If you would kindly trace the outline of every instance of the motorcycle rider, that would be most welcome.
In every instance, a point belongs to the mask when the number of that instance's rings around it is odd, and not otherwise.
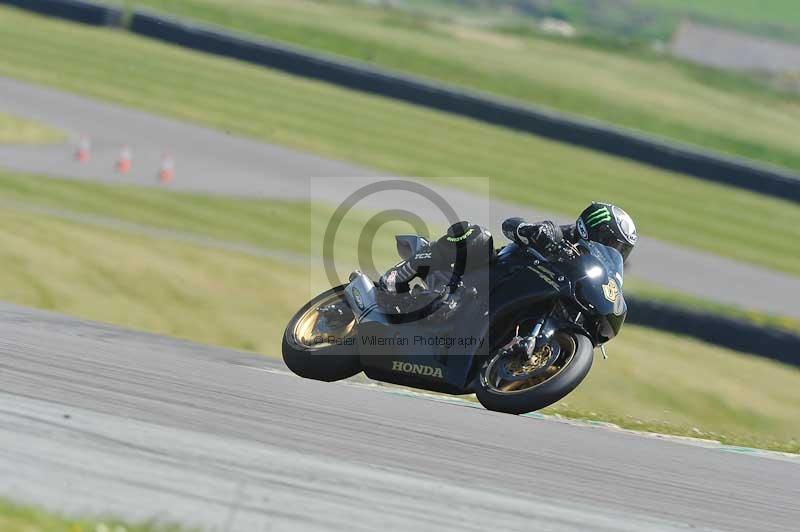
[[[451,226],[445,235],[425,249],[418,251],[415,255],[391,268],[380,280],[380,286],[388,293],[407,293],[414,278],[420,278],[429,283],[430,274],[436,274],[445,280],[444,302],[453,309],[457,301],[457,295],[462,287],[461,275],[470,268],[483,265],[490,260],[494,253],[492,236],[485,228],[463,221]],[[560,226],[549,220],[536,223],[530,223],[521,218],[513,217],[503,221],[502,230],[506,237],[521,246],[530,246],[548,258],[558,256],[565,241],[575,244],[581,239],[594,241],[616,249],[626,261],[637,241],[637,232],[632,218],[624,210],[610,203],[592,202],[579,216],[574,224]]]
[[[615,249],[622,255],[623,261],[627,260],[637,241],[637,232],[632,218],[622,209],[612,204],[596,202],[592,202],[580,215],[574,224],[560,226],[549,220],[530,224],[521,218],[509,218],[502,223],[502,231],[506,237],[522,246],[530,246],[546,256],[557,254],[559,245],[565,240],[574,244],[580,239],[588,240],[600,243]]]

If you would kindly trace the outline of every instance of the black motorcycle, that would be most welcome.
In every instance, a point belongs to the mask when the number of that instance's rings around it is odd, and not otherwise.
[[[305,305],[289,322],[283,338],[283,358],[288,367],[299,376],[324,381],[342,380],[363,371],[370,379],[449,394],[475,394],[482,405],[490,410],[518,414],[539,410],[562,399],[580,384],[592,366],[594,348],[602,346],[620,332],[628,310],[622,293],[623,258],[615,249],[582,239],[576,244],[564,242],[550,259],[530,248],[511,243],[499,250],[489,249],[488,258],[478,266],[458,273],[462,283],[458,298],[449,297],[439,287],[422,284],[405,294],[388,293],[361,272],[353,272],[349,283],[324,292]],[[397,236],[398,250],[403,259],[430,247],[425,239],[413,236]]]

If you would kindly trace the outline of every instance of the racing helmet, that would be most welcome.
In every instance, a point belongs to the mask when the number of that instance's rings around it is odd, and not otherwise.
[[[580,215],[576,222],[577,231],[581,238],[600,243],[615,249],[622,255],[623,260],[627,260],[637,241],[637,232],[632,218],[622,209],[612,204],[597,202],[593,202]]]

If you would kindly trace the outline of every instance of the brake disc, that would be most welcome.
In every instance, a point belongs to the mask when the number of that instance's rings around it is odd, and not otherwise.
[[[561,350],[559,343],[545,345],[538,351],[533,353],[529,359],[525,353],[505,355],[506,360],[497,360],[497,374],[502,380],[512,382],[530,379],[543,375],[555,362],[560,354]]]

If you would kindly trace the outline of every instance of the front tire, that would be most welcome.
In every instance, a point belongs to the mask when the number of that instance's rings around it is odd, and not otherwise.
[[[282,344],[282,351],[284,362],[293,373],[305,378],[329,382],[346,379],[362,371],[360,360],[355,345],[345,345],[341,343],[317,342],[308,341],[321,333],[344,340],[354,333],[355,325],[355,318],[344,300],[344,285],[330,289],[314,298],[296,313],[286,327]],[[325,305],[339,305],[352,316],[352,320],[340,329],[345,332],[337,337],[328,331],[321,332],[316,329],[320,320],[317,310]]]
[[[555,403],[566,396],[578,386],[590,371],[593,360],[593,346],[591,341],[583,334],[561,331],[554,336],[554,341],[558,341],[561,347],[570,346],[573,353],[567,353],[554,364],[554,373],[541,382],[533,382],[526,386],[518,389],[510,389],[517,383],[504,385],[496,382],[493,377],[492,364],[497,364],[497,357],[492,357],[481,367],[476,388],[476,395],[480,403],[489,410],[513,414],[521,414],[535,411]],[[560,361],[562,366],[556,366]]]

